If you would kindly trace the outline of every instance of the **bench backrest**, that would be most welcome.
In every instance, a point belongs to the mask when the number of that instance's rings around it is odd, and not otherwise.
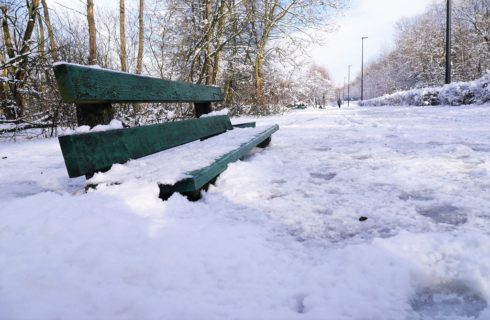
[[[223,101],[223,95],[219,87],[208,86],[167,80],[116,71],[94,67],[65,63],[56,63],[53,67],[59,89],[64,101],[69,103],[86,104],[102,103],[149,102],[186,102],[205,103]]]
[[[53,65],[55,75],[60,93],[65,102],[76,104],[77,121],[79,126],[86,125],[93,127],[100,124],[109,124],[114,117],[114,110],[111,103],[168,102],[193,102],[196,117],[212,112],[211,102],[223,101],[224,97],[221,88],[217,87],[180,82],[110,70],[92,66],[85,66],[61,62]]]
[[[228,116],[211,116],[197,119],[193,119],[139,127],[61,136],[59,140],[66,166],[70,177],[76,177],[84,175],[89,176],[98,171],[104,171],[110,168],[112,164],[125,162],[131,159],[136,159],[186,143],[216,135],[232,129],[232,125]]]

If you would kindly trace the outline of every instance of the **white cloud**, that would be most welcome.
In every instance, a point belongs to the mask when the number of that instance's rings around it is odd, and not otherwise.
[[[347,75],[347,66],[351,63],[351,78],[360,72],[361,64],[361,36],[368,36],[369,38],[364,41],[364,62],[368,61],[379,54],[383,50],[391,47],[393,40],[396,22],[403,17],[409,17],[422,13],[433,0],[354,0],[351,9],[345,12],[345,16],[338,21],[339,29],[333,33],[328,35],[323,46],[314,46],[310,52],[315,62],[326,67],[330,72],[332,76],[337,83],[341,84]]]

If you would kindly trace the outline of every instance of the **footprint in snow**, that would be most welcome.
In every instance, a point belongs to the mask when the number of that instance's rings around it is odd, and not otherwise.
[[[369,155],[362,155],[360,156],[353,156],[352,158],[356,160],[367,160],[373,158]]]
[[[274,184],[279,185],[283,185],[288,181],[281,179],[275,179],[277,180],[272,180],[271,183]]]
[[[490,152],[490,147],[489,145],[485,145],[479,144],[481,145],[471,145],[469,146],[473,151],[478,152],[486,152],[486,153]]]
[[[403,192],[403,193],[399,195],[399,199],[405,201],[413,200],[418,201],[429,201],[433,200],[433,197],[430,196],[431,192],[429,191],[425,191],[427,192],[419,192],[407,193]]]
[[[323,152],[331,151],[333,149],[330,147],[324,146],[326,147],[319,147],[312,150]]]
[[[329,172],[325,173],[314,172],[309,174],[313,178],[319,179],[327,181],[331,180],[336,177],[336,175],[338,174]]]
[[[411,307],[419,316],[419,320],[440,319],[474,319],[478,317],[483,310],[487,308],[487,303],[481,294],[463,283],[457,281],[453,281],[433,286],[424,288],[418,291],[410,302]]]
[[[420,208],[416,211],[423,216],[430,218],[437,223],[443,223],[452,225],[457,226],[461,225],[467,222],[468,220],[467,214],[460,208],[453,206],[449,204],[443,204],[425,208]]]
[[[307,311],[304,304],[304,301],[307,296],[306,294],[298,294],[293,297],[293,311],[294,311],[299,314],[303,314]]]

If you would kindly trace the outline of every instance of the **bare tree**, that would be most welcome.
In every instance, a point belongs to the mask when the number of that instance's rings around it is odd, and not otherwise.
[[[342,6],[343,1],[339,0],[318,1],[316,0],[293,0],[284,2],[280,0],[259,1],[255,0],[245,0],[246,6],[250,14],[248,16],[250,28],[249,30],[255,47],[254,51],[255,94],[259,105],[264,93],[264,80],[263,67],[267,56],[268,48],[271,40],[278,37],[290,38],[292,33],[303,33],[309,28],[328,25],[331,21],[329,14],[331,10],[336,10]],[[315,40],[310,37],[309,40]]]
[[[24,109],[24,103],[22,95],[22,87],[24,86],[28,68],[31,44],[31,38],[34,31],[37,18],[39,4],[39,0],[26,1],[26,18],[25,29],[18,45],[13,42],[9,26],[9,19],[16,20],[9,16],[7,5],[1,6],[2,16],[2,31],[4,42],[9,60],[3,68],[7,68],[7,74],[11,74],[11,81],[9,81],[9,88],[15,100],[15,105],[4,106],[4,112],[8,119],[14,119],[22,116]],[[14,24],[13,32],[14,36],[20,32]]]

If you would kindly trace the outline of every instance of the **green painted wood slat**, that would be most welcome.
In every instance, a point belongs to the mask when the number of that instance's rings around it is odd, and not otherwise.
[[[232,126],[235,128],[254,128],[256,127],[256,123],[254,122],[249,122],[245,123],[235,124]]]
[[[90,175],[98,171],[103,171],[109,169],[113,163],[123,163],[131,159],[135,159],[193,141],[216,135],[232,129],[232,125],[228,116],[214,116],[202,118],[186,120],[153,125],[72,135],[60,136],[59,141],[69,176],[76,177],[83,175]]]
[[[92,67],[65,63],[58,63],[54,65],[54,71],[60,92],[64,101],[70,103],[84,104],[97,103],[170,102],[192,102],[201,103],[223,101],[223,95],[221,88],[211,86],[199,85],[156,78]]]
[[[210,165],[206,167],[187,173],[191,177],[177,182],[174,186],[166,185],[159,185],[161,194],[176,192],[189,192],[198,190],[225,170],[229,163],[239,160],[243,156],[264,141],[271,137],[271,135],[279,129],[279,125],[272,125],[249,141],[243,144],[238,148],[222,156]]]

